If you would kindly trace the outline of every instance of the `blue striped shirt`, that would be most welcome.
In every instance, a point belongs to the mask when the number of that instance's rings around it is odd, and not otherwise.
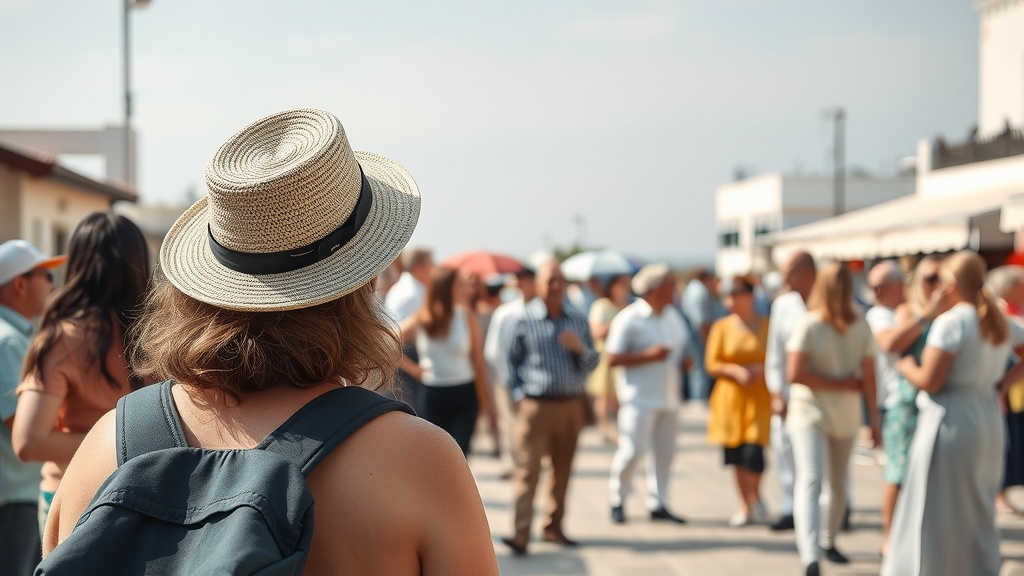
[[[588,375],[597,365],[600,356],[595,350],[587,319],[570,305],[563,306],[562,316],[555,318],[551,317],[543,300],[538,298],[528,303],[511,325],[508,359],[509,371],[509,385],[516,400],[526,397],[560,397],[581,395],[585,393],[585,383]],[[566,331],[576,332],[584,347],[584,354],[576,354],[562,345],[558,335]]]

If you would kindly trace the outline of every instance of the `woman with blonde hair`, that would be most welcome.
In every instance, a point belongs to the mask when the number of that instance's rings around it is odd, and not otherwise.
[[[480,407],[490,405],[488,376],[483,356],[483,340],[480,323],[472,304],[476,289],[473,277],[459,274],[457,270],[441,266],[433,268],[422,308],[402,325],[402,337],[405,342],[415,344],[418,357],[418,364],[405,357],[402,361],[402,369],[424,384],[416,390],[415,407],[420,416],[451,434],[467,456]]]
[[[853,281],[848,267],[841,263],[829,263],[819,271],[808,302],[808,314],[796,327],[787,347],[787,371],[791,386],[786,423],[791,438],[796,474],[794,501],[794,517],[797,545],[806,576],[820,575],[819,559],[822,548],[831,562],[846,564],[849,560],[835,547],[835,537],[840,529],[847,505],[844,483],[857,432],[863,420],[861,407],[865,405],[871,410],[872,436],[877,445],[879,435],[875,375],[875,346],[872,331],[853,305]],[[826,463],[830,480],[829,515],[821,531],[819,499]]]
[[[764,447],[769,443],[772,410],[770,396],[765,382],[764,369],[768,337],[768,319],[757,313],[755,301],[755,286],[749,277],[738,276],[722,283],[721,292],[730,315],[714,323],[711,328],[706,348],[705,368],[716,379],[709,401],[708,442],[724,447],[724,464],[733,466],[741,508],[730,520],[730,526],[737,527],[766,519],[767,514],[760,499],[760,481],[765,468]]]
[[[1004,317],[995,298],[984,286],[986,265],[978,254],[964,250],[946,258],[941,267],[941,292],[950,308],[933,322],[919,363],[912,357],[903,357],[897,368],[917,388],[924,391],[902,492],[893,517],[890,547],[882,567],[883,576],[962,576],[996,576],[1000,570],[999,540],[995,524],[995,503],[1002,476],[1005,441],[997,387],[1002,381],[1014,347],[1024,341],[1024,334]]]
[[[139,321],[133,366],[143,378],[168,380],[132,393],[98,421],[73,458],[53,504],[44,540],[45,563],[75,560],[64,573],[185,574],[240,573],[438,575],[497,575],[499,571],[482,502],[462,452],[447,433],[408,412],[408,408],[373,391],[389,389],[400,358],[397,328],[379,310],[372,280],[397,257],[413,233],[420,211],[419,188],[404,167],[380,155],[352,150],[339,119],[324,110],[297,109],[268,116],[239,131],[218,149],[206,170],[207,195],[179,217],[161,246],[160,263],[165,279],[156,284]],[[98,491],[101,499],[140,493],[142,498],[120,498],[122,505],[84,513]],[[180,466],[150,473],[144,466],[173,456]],[[139,502],[131,522],[103,521],[127,512],[126,501]],[[268,536],[257,550],[251,546],[258,527]],[[160,522],[144,521],[140,507],[160,517]],[[111,493],[111,481],[126,491]]]
[[[900,490],[904,480],[910,446],[916,427],[918,412],[916,401],[918,389],[900,374],[897,386],[890,391],[885,403],[886,407],[882,425],[883,447],[886,456],[882,500],[882,519],[883,537],[881,552],[883,556],[887,553],[892,517]],[[894,324],[903,338],[904,354],[920,360],[931,323],[946,309],[941,293],[937,289],[939,285],[939,272],[942,258],[937,256],[926,256],[917,264],[906,288],[906,301],[896,308]]]

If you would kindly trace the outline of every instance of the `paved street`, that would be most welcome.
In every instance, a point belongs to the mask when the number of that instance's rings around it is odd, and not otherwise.
[[[759,575],[766,576],[802,574],[792,533],[772,533],[763,525],[734,529],[726,524],[736,507],[731,472],[720,465],[720,449],[708,446],[704,440],[705,418],[703,408],[690,405],[682,411],[678,455],[674,463],[672,485],[673,509],[691,522],[684,527],[648,521],[642,499],[642,477],[639,470],[635,480],[636,489],[626,504],[627,524],[621,527],[610,523],[607,499],[608,474],[613,448],[602,443],[596,431],[589,429],[582,436],[571,485],[566,533],[583,544],[578,550],[567,550],[539,541],[531,542],[529,557],[513,558],[499,539],[511,530],[510,483],[500,479],[497,460],[478,454],[470,459],[488,515],[503,574],[507,576],[582,575],[606,576]],[[823,565],[823,572],[829,576],[878,574],[880,533],[879,500],[882,470],[861,453],[853,465],[853,532],[841,534],[837,546],[851,557],[852,563],[846,567]],[[1018,563],[1024,561],[1024,521],[1001,518],[1003,533],[1004,574],[1024,574]],[[762,490],[771,512],[778,509],[777,485],[770,470],[766,475]],[[481,437],[478,447],[487,448],[489,440]],[[534,534],[540,533],[536,520]],[[1017,494],[1018,504],[1024,496]]]

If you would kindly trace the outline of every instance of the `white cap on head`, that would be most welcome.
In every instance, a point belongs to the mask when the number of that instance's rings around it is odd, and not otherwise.
[[[67,261],[67,256],[49,257],[45,256],[40,250],[30,243],[24,240],[17,239],[7,241],[0,245],[0,286],[6,284],[20,275],[25,274],[37,268],[49,269],[60,265]]]
[[[631,287],[634,293],[638,295],[643,296],[652,290],[660,286],[670,274],[670,269],[668,265],[663,263],[647,264],[639,270],[633,278],[631,282]]]

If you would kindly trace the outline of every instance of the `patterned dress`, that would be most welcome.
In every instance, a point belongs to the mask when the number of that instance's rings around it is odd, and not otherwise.
[[[916,402],[919,390],[901,375],[899,380],[899,384],[895,390],[885,413],[882,432],[886,463],[884,469],[884,478],[886,483],[898,485],[902,485],[906,472],[908,455],[916,428],[919,411]],[[923,333],[915,342],[907,352],[920,362],[930,325],[926,325]]]

